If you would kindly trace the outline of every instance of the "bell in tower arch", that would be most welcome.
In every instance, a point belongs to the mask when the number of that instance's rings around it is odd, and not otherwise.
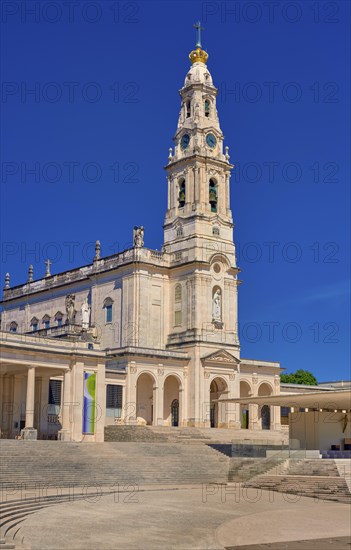
[[[209,182],[209,201],[211,208],[211,212],[217,212],[217,204],[218,198],[217,189],[217,185],[214,179],[211,178]]]
[[[178,203],[180,208],[182,208],[185,206],[186,196],[186,192],[185,181],[186,180],[182,179],[179,184],[179,190]]]

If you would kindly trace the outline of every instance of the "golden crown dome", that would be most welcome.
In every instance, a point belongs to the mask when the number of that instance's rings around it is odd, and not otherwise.
[[[207,61],[209,57],[207,52],[203,50],[199,47],[196,48],[196,49],[190,52],[189,57],[192,63],[201,62],[205,64],[206,64]]]
[[[193,25],[197,32],[197,36],[196,49],[190,52],[189,57],[189,58],[193,64],[197,62],[202,62],[202,63],[206,64],[208,57],[208,53],[202,49],[201,38],[201,31],[205,29],[201,26],[201,24],[199,20],[198,22]]]

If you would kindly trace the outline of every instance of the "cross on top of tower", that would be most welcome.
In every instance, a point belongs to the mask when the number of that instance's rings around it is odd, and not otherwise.
[[[189,57],[192,63],[202,62],[202,63],[206,64],[208,57],[208,56],[207,52],[202,49],[201,38],[201,33],[204,29],[201,25],[201,21],[197,21],[193,26],[196,30],[196,35],[197,39],[195,48],[196,49],[191,52],[190,51]]]
[[[196,44],[196,48],[202,48],[201,39],[201,31],[205,29],[201,26],[201,22],[199,21],[197,21],[193,26],[196,30],[197,40]]]

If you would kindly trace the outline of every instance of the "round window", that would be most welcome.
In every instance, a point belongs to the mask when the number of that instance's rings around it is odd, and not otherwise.
[[[217,263],[215,263],[213,267],[214,272],[218,274],[218,272],[219,274],[221,270],[221,266]]]

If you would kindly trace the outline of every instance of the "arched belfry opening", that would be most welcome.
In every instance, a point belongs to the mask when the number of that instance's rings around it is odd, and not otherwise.
[[[178,204],[179,208],[183,208],[185,206],[186,198],[186,183],[184,178],[181,178],[179,182],[179,187]]]
[[[216,180],[212,178],[210,178],[209,183],[209,201],[211,212],[217,212],[218,195],[217,184]]]

